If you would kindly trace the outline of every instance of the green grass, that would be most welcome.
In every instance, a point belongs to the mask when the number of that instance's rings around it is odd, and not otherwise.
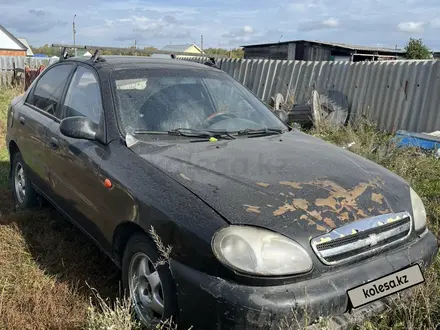
[[[4,142],[4,137],[8,102],[19,90],[0,90],[0,275],[0,329],[48,329],[127,330],[138,329],[138,324],[132,321],[129,302],[118,299],[120,274],[108,258],[101,253],[82,233],[51,209],[15,213],[7,178],[9,162]],[[308,132],[368,158],[388,168],[407,180],[423,199],[427,210],[430,229],[438,236],[440,220],[440,161],[431,156],[427,156],[414,149],[398,150],[389,142],[392,135],[379,131],[370,123],[362,122],[352,126],[338,129],[321,127]],[[373,318],[353,328],[357,330],[373,330],[434,329],[440,321],[440,260],[438,259],[425,276],[427,283],[414,289],[412,299],[397,300],[388,313]],[[165,324],[161,329],[168,329],[173,327]]]
[[[348,127],[338,128],[327,127],[316,129],[312,129],[309,133],[361,155],[391,170],[409,182],[413,188],[421,197],[425,205],[428,218],[428,226],[438,238],[440,233],[440,161],[432,155],[426,154],[415,148],[399,149],[395,147],[391,141],[392,135],[385,132],[379,132],[372,123],[362,121]],[[440,322],[440,259],[438,255],[436,261],[425,275],[426,284],[416,287],[411,299],[398,299],[388,313],[381,315],[356,326],[356,330],[380,330],[391,329],[395,330],[414,329],[435,329]],[[347,146],[353,142],[352,147]]]

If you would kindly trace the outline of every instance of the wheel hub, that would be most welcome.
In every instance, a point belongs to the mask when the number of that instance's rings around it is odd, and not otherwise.
[[[130,295],[136,313],[142,323],[149,325],[156,323],[162,319],[164,312],[164,302],[162,284],[158,272],[149,258],[143,253],[136,253],[133,257],[130,263],[129,270],[129,285]]]
[[[26,194],[26,180],[23,167],[21,163],[17,163],[15,167],[14,176],[14,186],[17,198],[20,203],[24,203],[24,201]]]

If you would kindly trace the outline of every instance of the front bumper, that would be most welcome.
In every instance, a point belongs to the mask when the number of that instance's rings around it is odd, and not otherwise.
[[[438,244],[434,235],[430,231],[420,238],[397,250],[391,251],[357,265],[335,272],[328,273],[318,278],[287,285],[256,287],[241,285],[202,273],[173,260],[170,264],[178,291],[179,323],[182,329],[220,329],[279,329],[280,324],[286,323],[286,327],[303,327],[307,324],[313,323],[321,317],[331,317],[336,328],[343,328],[354,322],[366,317],[370,314],[382,311],[385,307],[384,301],[377,301],[356,310],[348,311],[349,301],[346,291],[361,284],[371,281],[415,263],[419,263],[423,271],[432,263],[438,251]]]

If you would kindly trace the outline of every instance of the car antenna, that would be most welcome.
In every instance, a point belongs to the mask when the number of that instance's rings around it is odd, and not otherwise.
[[[96,63],[98,61],[99,57],[99,49],[96,49],[94,53],[91,58],[92,61]]]

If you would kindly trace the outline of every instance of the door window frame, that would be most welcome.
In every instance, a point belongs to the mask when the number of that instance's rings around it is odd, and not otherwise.
[[[69,63],[57,63],[52,66],[52,65],[42,72],[36,79],[36,80],[28,94],[24,102],[25,105],[47,117],[51,118],[53,120],[58,123],[61,122],[61,115],[60,108],[64,101],[65,94],[72,78],[73,74],[76,70],[76,64],[71,62]],[[57,67],[62,65],[67,65],[71,67],[71,70],[67,78],[66,83],[61,94],[61,96],[56,108],[54,114],[51,114],[44,110],[39,108],[36,106],[28,102],[29,99],[34,96],[35,89],[42,78],[49,72]]]
[[[102,91],[100,78],[95,68],[89,65],[86,65],[82,63],[76,63],[76,64],[70,75],[67,83],[63,91],[59,106],[60,106],[59,111],[58,109],[60,118],[58,122],[59,122],[68,117],[65,117],[65,112],[64,107],[66,95],[69,88],[73,80],[74,75],[79,67],[81,67],[87,70],[92,73],[97,83],[102,110],[102,118],[98,124],[98,128],[97,135],[100,137],[101,141],[105,141],[104,144],[107,144],[107,139],[106,114],[104,106]],[[96,142],[102,144],[101,142],[95,140]]]
[[[68,91],[71,86],[74,77],[77,71],[80,67],[89,72],[93,75],[97,84],[98,88],[99,97],[101,105],[102,117],[103,115],[105,120],[105,116],[103,104],[102,95],[100,83],[98,75],[89,67],[84,65],[79,64],[74,68],[74,72],[72,74],[66,87],[67,87],[64,91],[62,101],[62,106],[60,110],[60,119],[62,120],[69,117],[66,117],[66,112],[64,108],[65,103],[67,94]]]

